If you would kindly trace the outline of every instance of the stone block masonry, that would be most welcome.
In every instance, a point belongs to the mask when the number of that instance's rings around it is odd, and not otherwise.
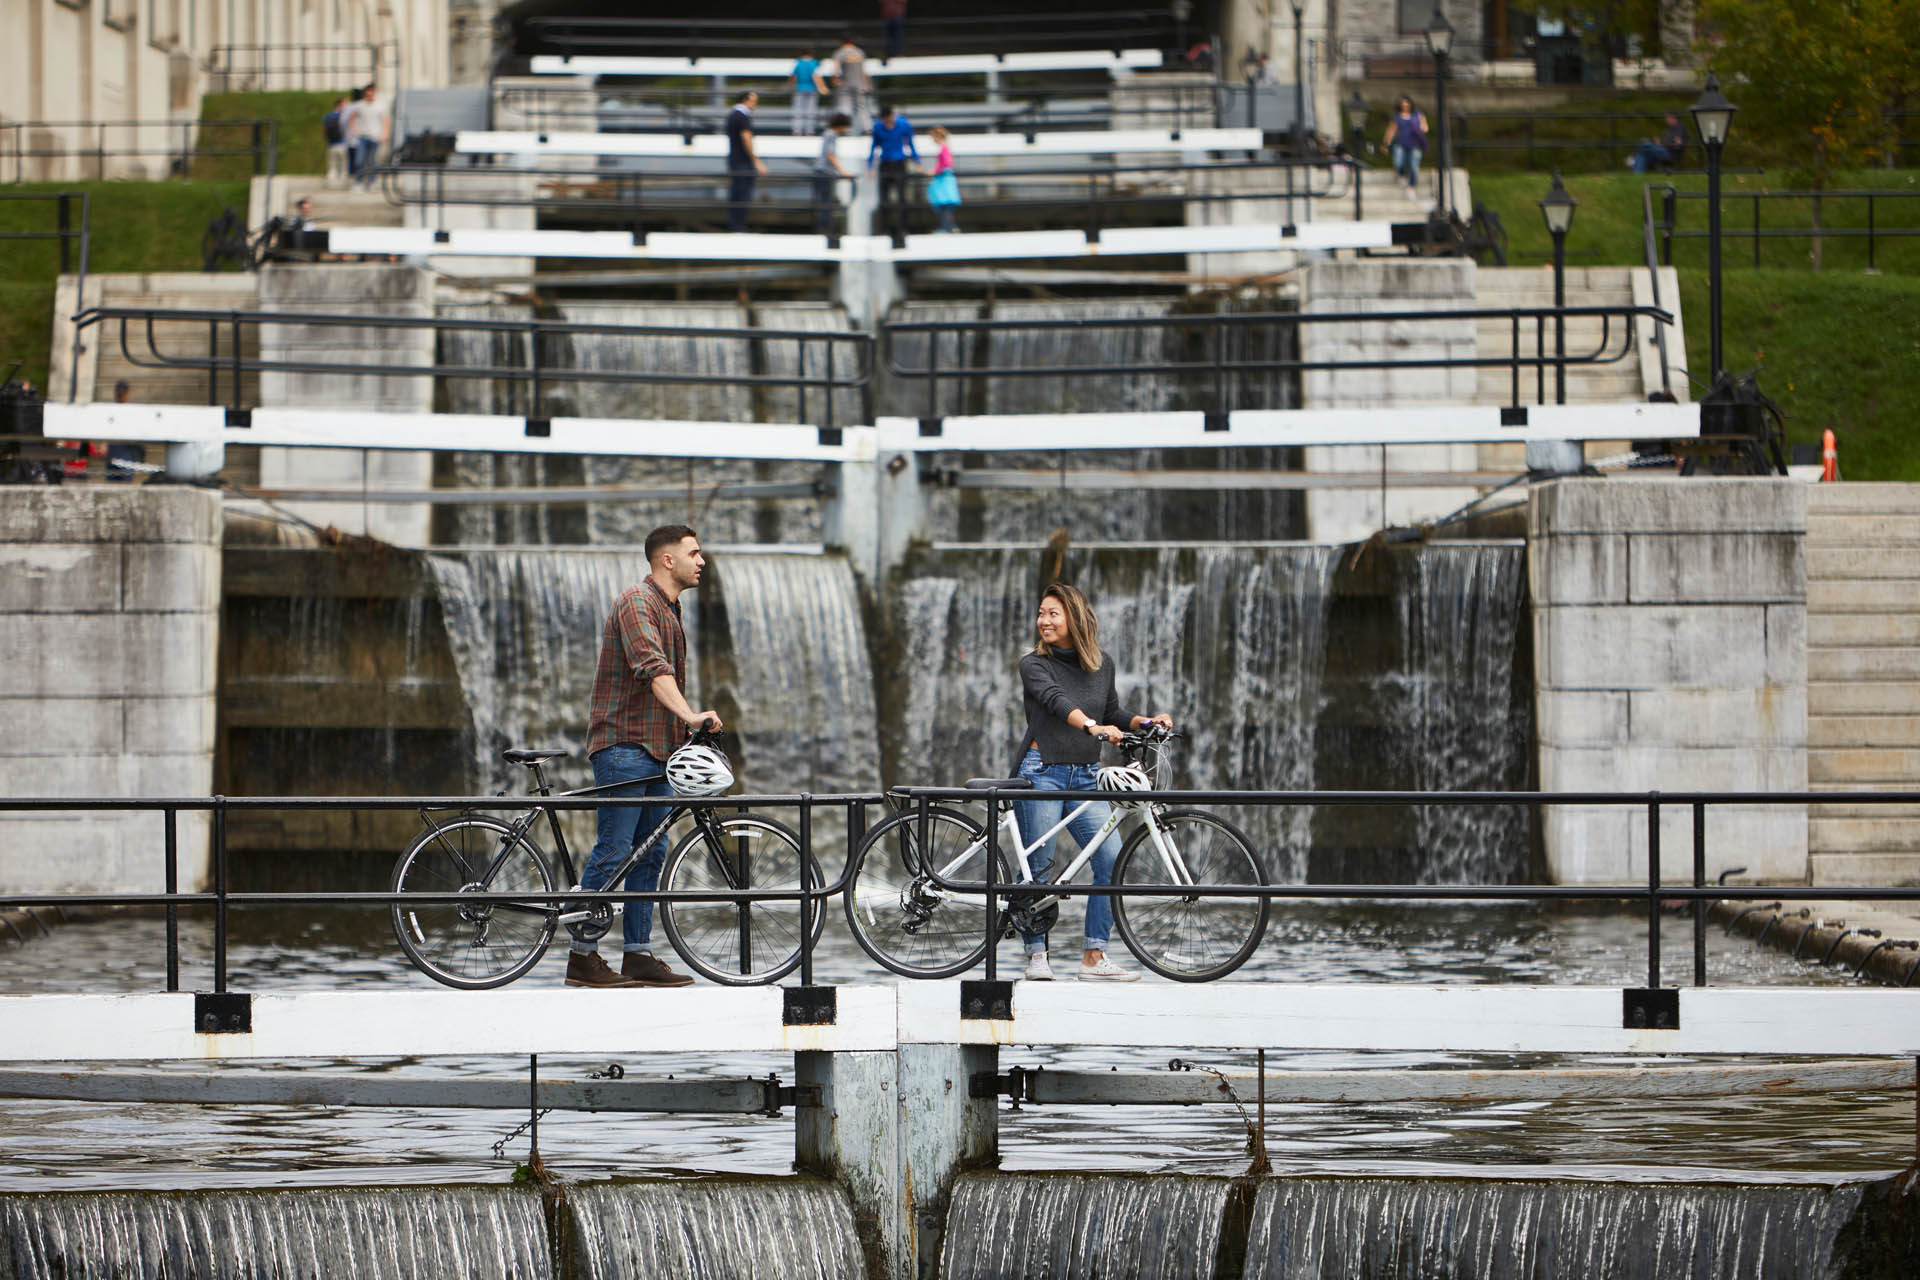
[[[170,486],[79,486],[0,488],[0,650],[8,655],[0,674],[0,793],[9,796],[206,796],[212,790],[221,524],[219,495],[207,490]],[[164,888],[162,817],[157,813],[72,812],[0,813],[0,891],[156,892]],[[207,875],[207,815],[180,814],[180,888],[197,889]]]
[[[1807,486],[1771,479],[1605,480],[1571,479],[1536,487],[1529,504],[1529,565],[1536,661],[1539,785],[1542,791],[1807,790]],[[1648,827],[1645,809],[1553,805],[1542,816],[1548,868],[1558,883],[1642,883],[1648,875]],[[1753,879],[1799,883],[1809,875],[1805,808],[1715,805],[1707,809],[1707,873],[1742,865]],[[1683,806],[1662,808],[1662,877],[1675,882],[1691,876],[1691,812]]]

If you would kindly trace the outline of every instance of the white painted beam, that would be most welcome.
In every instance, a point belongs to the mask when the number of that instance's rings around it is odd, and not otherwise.
[[[257,409],[250,412],[250,427],[229,426],[225,409],[188,406],[48,403],[43,430],[49,438],[236,445],[287,445],[365,449],[419,449],[583,455],[772,459],[826,462],[871,461],[875,450],[875,430],[866,426],[845,426],[839,444],[820,444],[820,427],[804,424],[703,422],[674,420],[559,418],[547,420],[547,435],[529,435],[527,418],[510,416],[297,409]]]
[[[1160,67],[1164,57],[1159,50],[1132,49],[1128,50],[1074,50],[951,55],[904,56],[885,60],[870,57],[866,63],[867,73],[875,79],[921,76],[1090,70],[1122,72]],[[693,76],[785,80],[792,72],[794,58],[536,55],[530,59],[529,71],[534,75]]]
[[[956,416],[940,419],[940,435],[923,437],[919,418],[882,417],[876,422],[882,452],[944,451],[986,452],[1068,448],[1090,450],[1160,447],[1245,447],[1422,443],[1505,443],[1553,440],[1685,439],[1699,436],[1698,405],[1627,402],[1613,405],[1526,406],[1524,426],[1503,424],[1512,411],[1495,406],[1465,405],[1370,409],[1236,410],[1226,416],[1226,430],[1208,432],[1202,412]]]
[[[1264,143],[1259,129],[1229,129],[1060,131],[1036,133],[1031,140],[1021,133],[954,133],[949,141],[957,158],[1105,155],[1145,153],[1258,151]],[[658,157],[724,159],[729,148],[725,134],[492,131],[468,130],[455,134],[454,152],[472,155]],[[762,159],[816,159],[820,149],[819,138],[762,134],[755,137],[755,149]],[[836,149],[844,164],[864,166],[871,145],[870,138],[842,135]]]

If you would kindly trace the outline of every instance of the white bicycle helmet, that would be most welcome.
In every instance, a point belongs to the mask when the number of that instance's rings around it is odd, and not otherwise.
[[[702,797],[719,795],[730,789],[735,781],[729,761],[721,752],[711,746],[689,743],[674,751],[667,761],[666,776],[674,791],[681,796]]]
[[[1136,766],[1103,766],[1096,771],[1096,785],[1099,790],[1145,792],[1153,790],[1152,781],[1144,770]]]

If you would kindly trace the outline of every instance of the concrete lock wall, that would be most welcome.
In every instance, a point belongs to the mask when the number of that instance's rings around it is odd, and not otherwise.
[[[212,788],[221,522],[218,494],[190,487],[77,486],[0,488],[0,647],[8,656],[0,673],[0,795],[22,796],[206,796]],[[163,889],[163,820],[158,813],[0,812],[0,888],[18,892],[95,891],[152,892]],[[196,889],[206,877],[208,820],[203,812],[180,814],[180,887]]]
[[[1536,487],[1529,500],[1529,564],[1536,668],[1539,784],[1543,791],[1805,790],[1807,786],[1805,485],[1772,479],[1604,480],[1570,479]],[[1649,869],[1646,809],[1552,805],[1542,816],[1551,879],[1560,883],[1644,882]],[[1742,866],[1753,879],[1798,882],[1808,875],[1805,807],[1715,805],[1707,810],[1707,875]],[[1691,875],[1691,811],[1680,805],[1662,809],[1662,878],[1681,881]]]

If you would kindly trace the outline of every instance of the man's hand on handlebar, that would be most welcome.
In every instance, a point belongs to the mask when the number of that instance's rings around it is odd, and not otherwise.
[[[695,733],[709,735],[718,733],[723,726],[721,719],[717,712],[710,710],[694,712],[686,721]]]

